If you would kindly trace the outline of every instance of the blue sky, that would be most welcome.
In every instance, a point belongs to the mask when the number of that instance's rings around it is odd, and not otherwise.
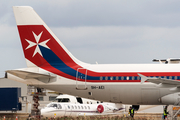
[[[1,54],[0,63],[0,77],[4,76],[4,71],[6,70],[26,67],[25,61],[13,13],[12,6],[31,6],[47,24],[63,43],[74,56],[83,62],[92,63],[98,62],[99,64],[104,63],[111,64],[123,63],[121,64],[130,63],[152,63],[152,59],[157,58],[180,58],[180,33],[180,1],[176,0],[138,0],[134,1],[126,0],[78,0],[18,0],[6,0],[1,2],[0,7],[0,56]]]

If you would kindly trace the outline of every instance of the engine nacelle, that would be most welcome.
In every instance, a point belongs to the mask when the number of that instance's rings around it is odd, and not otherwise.
[[[140,107],[140,105],[132,105],[132,108],[134,108],[134,111],[138,111]]]
[[[180,101],[180,93],[178,92],[179,93],[169,94],[160,98],[159,101],[164,104],[169,105],[173,105],[177,102]]]

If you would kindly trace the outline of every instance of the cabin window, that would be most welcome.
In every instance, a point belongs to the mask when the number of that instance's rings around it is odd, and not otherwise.
[[[108,77],[106,75],[105,80],[108,80]]]
[[[90,109],[90,106],[88,106],[88,109]]]
[[[80,106],[78,106],[78,109],[80,109]]]
[[[77,101],[81,104],[83,104],[82,98],[80,97],[76,97]]]
[[[118,78],[120,77],[116,76],[116,80],[120,79]]]
[[[70,109],[70,106],[68,104],[68,109]]]
[[[83,106],[80,107],[83,109]]]
[[[74,106],[70,106],[72,107],[73,110],[74,108]]]
[[[169,79],[172,79],[172,76],[169,76]]]
[[[77,106],[75,106],[75,109],[77,109]]]
[[[129,80],[129,77],[127,75],[126,80]]]
[[[110,77],[110,80],[113,80],[113,77]]]
[[[88,107],[84,106],[85,109],[88,109],[86,108]]]
[[[137,76],[137,80],[140,80],[140,78],[141,77]]]
[[[132,80],[134,80],[134,76],[132,76]]]
[[[124,76],[121,76],[121,80],[124,80]]]
[[[103,80],[103,77],[101,75],[100,80]]]
[[[177,76],[175,76],[174,79],[177,80]]]

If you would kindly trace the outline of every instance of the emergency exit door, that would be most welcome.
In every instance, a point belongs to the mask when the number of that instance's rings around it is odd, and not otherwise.
[[[87,69],[82,68],[78,68],[77,70],[76,79],[76,89],[79,90],[86,90],[87,88],[86,84],[87,74]]]

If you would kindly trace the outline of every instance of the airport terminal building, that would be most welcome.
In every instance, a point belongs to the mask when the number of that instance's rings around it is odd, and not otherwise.
[[[31,111],[31,110],[33,102],[33,96],[32,96],[28,93],[31,92],[27,84],[22,83],[11,80],[4,78],[0,78],[0,88],[7,88],[9,89],[16,88],[20,89],[21,96],[20,96],[19,100],[22,104],[22,109],[21,111],[17,111],[15,112],[30,113]],[[44,107],[49,103],[55,100],[55,99],[59,94],[56,93],[56,92],[48,90],[45,90],[45,92],[46,94],[42,96],[39,96],[39,108],[43,108]],[[1,111],[1,113],[11,112],[13,111],[3,111],[3,107]],[[7,102],[3,104],[6,105],[10,104],[9,102],[8,104],[8,99]],[[8,94],[9,98],[10,98],[11,94]],[[4,92],[3,90],[0,90],[0,92]],[[3,96],[2,96],[2,97],[4,100]],[[8,97],[6,96],[4,96],[4,97]],[[7,93],[3,93],[5,94]]]

